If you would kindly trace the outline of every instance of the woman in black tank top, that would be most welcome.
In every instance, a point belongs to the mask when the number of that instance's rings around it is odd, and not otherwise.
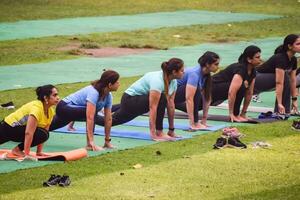
[[[296,80],[297,60],[295,54],[300,52],[300,36],[295,34],[291,34],[286,36],[282,45],[281,45],[275,50],[275,54],[264,63],[256,69],[258,70],[255,86],[254,93],[257,94],[261,92],[270,90],[275,89],[276,93],[276,98],[274,112],[282,114],[290,114],[291,110],[291,99],[292,101],[292,109],[296,112],[298,112],[297,97]]]

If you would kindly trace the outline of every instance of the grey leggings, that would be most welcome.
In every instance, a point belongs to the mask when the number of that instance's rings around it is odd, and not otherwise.
[[[255,84],[254,89],[254,94],[258,94],[265,91],[269,91],[274,90],[276,85],[275,81],[276,77],[275,78],[275,73],[261,73],[257,72]],[[291,100],[290,99],[291,94],[290,93],[290,79],[289,75],[285,72],[284,79],[283,88],[282,99],[282,103],[285,108],[286,113],[290,113]],[[278,112],[278,107],[277,98],[275,101],[274,112]]]

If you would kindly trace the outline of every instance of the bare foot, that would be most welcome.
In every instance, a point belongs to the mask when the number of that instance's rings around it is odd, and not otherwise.
[[[17,156],[24,157],[25,155],[25,153],[24,152],[20,150],[18,146],[17,146],[13,149],[12,150],[12,154]]]
[[[178,135],[174,132],[173,131],[171,132],[169,131],[167,135],[173,138],[182,138],[182,136]]]
[[[116,148],[109,142],[105,142],[103,147],[106,148],[111,149]]]
[[[104,150],[102,147],[95,145],[91,146],[87,146],[86,147],[85,146],[86,150],[93,151],[100,151]]]
[[[68,127],[68,131],[75,131],[77,130],[73,127]]]
[[[196,124],[191,126],[190,129],[194,130],[198,130],[207,128],[208,127],[200,123],[198,123]]]

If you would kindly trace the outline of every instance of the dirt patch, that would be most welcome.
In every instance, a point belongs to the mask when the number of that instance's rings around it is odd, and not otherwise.
[[[142,48],[135,49],[127,48],[122,48],[104,47],[106,48],[94,49],[81,49],[85,54],[90,56],[97,57],[114,57],[127,55],[140,54],[156,51],[157,50],[152,49]]]
[[[68,51],[70,54],[75,55],[84,55],[92,57],[113,57],[129,55],[140,54],[156,51],[157,51],[157,49],[149,48],[128,48],[110,47],[96,48],[88,49],[84,48],[80,48],[81,44],[79,43],[74,43],[72,44],[64,47],[58,48],[58,50],[63,51]]]

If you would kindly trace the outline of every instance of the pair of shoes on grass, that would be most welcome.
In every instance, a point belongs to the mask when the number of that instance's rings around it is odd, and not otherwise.
[[[214,149],[222,149],[226,147],[231,147],[241,149],[246,149],[247,147],[247,145],[243,143],[238,139],[240,138],[230,137],[219,137],[216,142],[213,146]]]
[[[48,187],[58,185],[62,187],[65,187],[70,185],[71,184],[71,180],[70,180],[69,176],[65,175],[61,176],[62,175],[56,175],[52,174],[48,180],[43,183],[44,188],[45,187]]]
[[[248,147],[243,143],[241,142],[239,138],[243,136],[245,136],[239,132],[237,128],[233,127],[228,127],[221,130],[223,131],[221,137],[218,138],[216,142],[213,146],[214,149],[221,149],[227,147],[231,147],[243,149]]]

